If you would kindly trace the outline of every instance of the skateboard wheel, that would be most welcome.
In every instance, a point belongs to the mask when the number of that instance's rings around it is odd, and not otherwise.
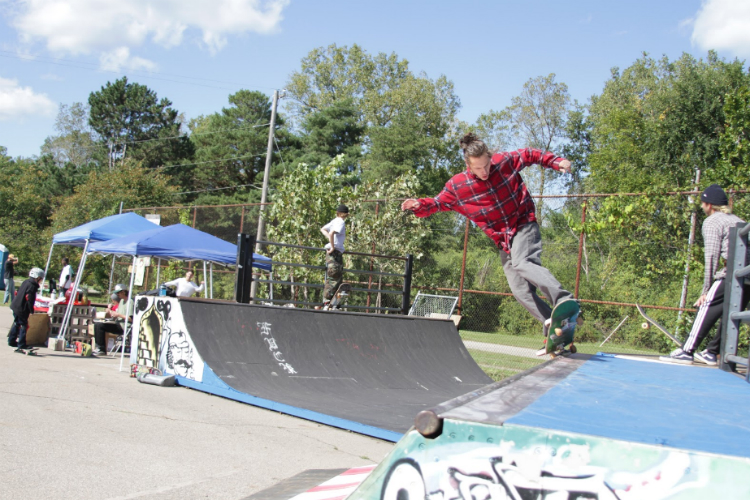
[[[560,328],[555,328],[555,334],[558,336],[562,336],[563,334],[563,330]]]
[[[582,326],[584,322],[584,321],[583,317],[579,316],[578,316],[576,320],[577,327],[578,326]]]
[[[641,328],[646,330],[650,328],[650,324],[648,322],[644,322],[643,324],[642,322]]]
[[[553,358],[557,357],[558,354],[557,353],[553,351],[554,352],[549,353],[550,357]]]
[[[577,352],[577,349],[575,345],[571,344],[569,347],[569,351],[574,354]]]

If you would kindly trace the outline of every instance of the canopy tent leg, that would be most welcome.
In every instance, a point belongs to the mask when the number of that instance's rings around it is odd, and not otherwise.
[[[47,276],[53,250],[55,243],[54,245],[54,241],[51,245],[49,252],[48,259],[45,268],[45,275],[44,273],[45,279],[49,280]],[[42,282],[42,290],[43,288],[44,282]],[[50,289],[51,287],[51,281],[50,283]]]
[[[211,262],[210,265],[209,270],[210,268],[210,277],[209,281],[210,285],[210,298],[213,299],[213,262]]]
[[[274,279],[273,276],[273,270],[269,271],[269,278],[271,282],[270,284],[269,282],[269,297],[272,304],[274,299],[273,292],[273,283],[272,283]]]
[[[68,324],[69,323],[77,292],[85,265],[87,258],[87,251],[90,240],[86,238],[81,260],[79,264],[78,271],[72,285],[71,292],[58,336],[57,339],[64,339]]]
[[[159,257],[157,265],[156,289],[158,290],[160,287],[160,268],[161,260]]]
[[[207,281],[207,270],[206,261],[203,261],[203,270],[204,290],[204,298],[208,298],[208,286],[205,282]]]
[[[126,308],[125,313],[126,317],[123,332],[123,344],[121,350],[121,357],[119,370],[121,373],[123,364],[125,351],[125,335],[127,334],[130,316],[128,316],[127,303],[126,301]],[[130,351],[131,349],[130,358],[132,363],[133,361],[134,353],[136,356],[136,363],[137,361],[137,353],[136,332],[134,328],[131,328],[131,338]],[[135,273],[135,265],[137,256],[133,256],[130,281],[128,295],[128,302],[133,299],[132,295]],[[133,309],[132,313],[135,314],[135,303],[133,302]]]

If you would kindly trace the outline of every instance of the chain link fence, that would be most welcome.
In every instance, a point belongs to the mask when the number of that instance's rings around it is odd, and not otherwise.
[[[641,304],[652,318],[683,339],[689,331],[695,311],[690,308],[702,291],[703,277],[701,224],[704,218],[695,193],[677,193],[557,196],[546,196],[544,213],[538,214],[542,235],[542,262],[581,302],[585,323],[575,331],[578,352],[595,353],[599,351],[654,355],[667,353],[676,346],[655,328],[646,328],[634,304]],[[543,344],[542,326],[513,298],[503,271],[499,251],[478,227],[454,212],[442,212],[424,220],[432,236],[423,256],[414,260],[411,299],[418,293],[458,297],[456,314],[461,316],[459,331],[474,359],[490,376],[498,380],[527,369],[548,359],[535,354]],[[401,309],[404,261],[359,255],[347,255],[345,280],[358,290],[348,298],[348,304],[364,307],[367,312],[392,313],[374,308]],[[159,213],[162,225],[180,222],[234,243],[238,233],[256,234],[259,204],[243,205],[139,208],[131,210],[142,215]],[[257,296],[308,302],[322,302],[324,256],[322,251],[308,251],[307,261],[320,261],[320,268],[304,274],[292,267],[277,266],[265,280],[302,281],[320,286],[302,287],[260,284]],[[231,299],[234,285],[232,269],[214,270],[214,298]],[[734,213],[744,220],[750,220],[750,190],[729,193]],[[741,337],[742,352],[747,355],[748,333],[745,325]],[[310,234],[310,246],[316,246],[321,238]],[[401,203],[398,199],[378,203]],[[369,275],[368,270],[386,274]],[[370,252],[379,253],[376,245]]]

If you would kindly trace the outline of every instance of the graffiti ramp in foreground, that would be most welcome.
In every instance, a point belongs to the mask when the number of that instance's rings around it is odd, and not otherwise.
[[[558,358],[519,375],[442,404],[417,416],[415,429],[408,432],[385,459],[347,499],[362,500],[633,499],[750,499],[750,428],[746,425],[750,396],[750,386],[735,375],[705,367],[669,365],[602,354]]]
[[[412,426],[415,415],[442,402],[483,387],[493,381],[476,365],[464,346],[452,321],[402,316],[331,312],[191,299],[138,296],[136,300],[134,337],[137,341],[137,363],[142,366],[159,368],[165,373],[174,373],[181,385],[266,408],[387,440],[396,441]]]

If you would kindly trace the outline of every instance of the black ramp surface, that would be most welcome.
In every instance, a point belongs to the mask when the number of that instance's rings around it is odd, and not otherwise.
[[[396,432],[407,432],[418,412],[491,383],[491,379],[478,367],[465,348],[452,321],[399,316],[334,312],[182,299],[180,303],[186,326],[197,349],[206,364],[228,385],[237,390],[254,396]]]

